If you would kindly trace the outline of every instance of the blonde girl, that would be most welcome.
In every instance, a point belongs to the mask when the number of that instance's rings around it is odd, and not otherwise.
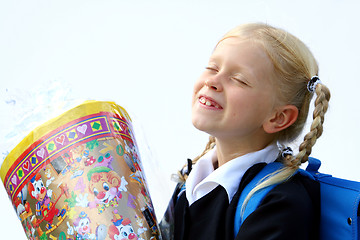
[[[300,165],[307,161],[313,146],[322,133],[323,129],[324,115],[327,110],[330,93],[327,87],[319,81],[317,63],[309,49],[297,38],[284,30],[264,24],[243,24],[229,31],[217,44],[204,71],[195,83],[192,102],[192,122],[196,128],[209,134],[210,138],[205,150],[200,156],[188,162],[187,166],[179,172],[179,182],[161,224],[164,239],[236,239],[240,240],[279,239],[317,239],[320,209],[320,196],[318,183],[296,173]],[[257,209],[247,217],[241,226],[239,232],[234,234],[234,216],[238,200],[243,189],[265,165],[275,161],[282,162],[284,167],[256,187],[245,200],[245,205],[253,193],[267,186],[280,183],[267,194]],[[302,131],[308,115],[309,105],[313,95],[316,95],[314,113],[310,131],[306,134],[297,154],[281,154],[281,146],[285,146],[297,138]]]

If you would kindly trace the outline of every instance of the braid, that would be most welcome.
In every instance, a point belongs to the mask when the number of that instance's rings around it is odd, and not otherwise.
[[[289,167],[297,167],[308,160],[309,155],[311,154],[312,148],[316,142],[316,141],[322,134],[323,130],[324,116],[328,108],[328,103],[330,99],[330,91],[326,86],[322,84],[318,84],[316,87],[316,93],[317,97],[315,100],[315,107],[313,115],[313,121],[310,128],[310,132],[305,135],[304,140],[299,147],[299,152],[295,158],[290,159],[292,156],[285,158],[285,163],[289,163]]]
[[[172,180],[178,182],[185,182],[189,174],[189,171],[188,171],[190,163],[192,165],[194,164],[203,156],[213,148],[214,148],[215,144],[215,139],[212,135],[211,137],[210,135],[209,140],[204,150],[199,156],[195,157],[192,161],[190,160],[187,161],[191,161],[187,163],[189,164],[184,165],[181,170],[178,171],[177,174],[173,174],[172,176]]]
[[[262,181],[254,188],[253,188],[245,199],[241,210],[242,214],[249,200],[254,193],[268,186],[286,181],[296,172],[301,164],[307,161],[309,156],[316,141],[322,134],[323,130],[324,115],[328,108],[328,103],[330,99],[330,91],[325,85],[321,84],[317,84],[316,89],[316,93],[317,97],[315,100],[315,107],[313,115],[313,121],[311,125],[310,132],[305,135],[304,140],[300,145],[299,152],[295,157],[291,154],[287,155],[283,158],[283,162],[285,165],[285,167],[271,174],[266,180]]]

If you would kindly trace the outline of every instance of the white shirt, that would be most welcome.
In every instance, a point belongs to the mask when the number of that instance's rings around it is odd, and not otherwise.
[[[268,163],[274,162],[278,156],[279,152],[279,147],[275,144],[271,144],[265,148],[256,152],[249,153],[229,161],[220,167],[214,170],[213,163],[217,161],[216,147],[210,151],[197,161],[189,175],[186,184],[186,197],[190,205],[220,185],[226,190],[229,200],[229,204],[237,190],[244,173],[253,165],[261,162]]]

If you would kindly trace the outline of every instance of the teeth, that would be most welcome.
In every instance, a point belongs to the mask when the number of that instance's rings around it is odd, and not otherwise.
[[[202,97],[199,99],[200,103],[201,103],[207,106],[212,106],[216,108],[220,109],[220,106],[217,104],[213,103],[205,98],[203,97]]]

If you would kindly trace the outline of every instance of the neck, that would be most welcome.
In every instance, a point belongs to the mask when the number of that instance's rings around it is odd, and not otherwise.
[[[222,166],[222,165],[231,160],[249,153],[261,150],[269,145],[273,142],[273,139],[265,139],[262,141],[240,141],[228,140],[216,138],[216,149],[218,161],[218,167]]]

